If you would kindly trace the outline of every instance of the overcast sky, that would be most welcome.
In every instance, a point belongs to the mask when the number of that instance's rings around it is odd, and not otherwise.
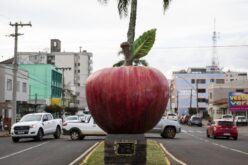
[[[157,28],[157,34],[155,43],[153,48],[145,58],[151,66],[157,68],[169,78],[172,72],[190,67],[204,67],[211,64],[212,50],[212,36],[214,24],[214,18],[216,18],[216,30],[218,34],[217,46],[232,46],[230,47],[218,47],[217,51],[220,67],[237,71],[248,71],[248,46],[241,45],[248,45],[248,0],[173,0],[167,12],[163,15],[162,0],[139,0],[136,27],[136,38],[144,32],[152,28]],[[83,46],[83,49],[93,53],[93,71],[110,66],[122,58],[116,54],[120,49],[119,44],[127,39],[126,35],[129,21],[129,17],[120,19],[117,8],[117,0],[110,0],[107,5],[101,4],[96,0],[0,0],[0,61],[13,57],[14,47],[14,38],[4,36],[14,32],[14,28],[9,26],[9,22],[20,22],[27,23],[31,20],[32,27],[23,27],[18,31],[25,34],[19,37],[19,46],[18,51],[49,51],[50,43],[50,39],[56,38],[61,40],[62,44],[62,51],[79,51],[79,46]]]

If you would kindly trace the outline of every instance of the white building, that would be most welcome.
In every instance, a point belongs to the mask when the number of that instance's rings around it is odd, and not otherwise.
[[[187,114],[190,107],[198,109],[199,114],[202,115],[208,112],[208,88],[209,84],[215,83],[220,84],[224,84],[225,80],[225,73],[221,71],[218,69],[214,70],[207,67],[205,68],[188,68],[188,70],[183,70],[175,72],[173,72],[172,79],[172,83],[173,87],[171,87],[173,90],[172,95],[172,102],[175,102],[171,105],[174,105],[173,109],[178,109],[178,113],[181,114]]]
[[[0,64],[0,116],[2,116],[4,118],[11,118],[12,103],[13,97],[13,65],[10,65]],[[28,84],[28,75],[27,71],[20,69],[18,69],[17,74],[17,94],[16,98],[17,102],[17,115],[20,111],[20,105],[25,102],[28,102],[29,91]]]
[[[228,70],[225,74],[226,78],[225,76],[225,82],[228,83],[234,81],[236,81],[239,80],[237,81],[242,80],[247,80],[247,73],[245,72],[236,72]]]
[[[46,64],[50,64],[55,65],[55,67],[62,69],[62,72],[64,72],[64,81],[66,94],[67,96],[71,95],[75,95],[76,97],[76,103],[75,101],[76,106],[82,109],[86,107],[87,107],[85,89],[85,85],[86,81],[92,70],[92,58],[93,54],[84,50],[85,51],[75,52],[61,52],[61,44],[60,40],[56,39],[52,39],[51,42],[51,53],[43,52],[19,52],[18,55],[18,63],[21,64],[39,64],[41,63]],[[64,71],[63,70],[64,67]]]

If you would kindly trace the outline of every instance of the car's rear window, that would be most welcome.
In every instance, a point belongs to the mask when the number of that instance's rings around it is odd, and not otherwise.
[[[247,119],[244,117],[238,117],[238,119]]]
[[[168,116],[177,116],[174,114],[168,114]]]
[[[225,121],[220,121],[219,120],[218,125],[223,126],[233,126],[233,122]]]
[[[198,117],[193,117],[192,120],[196,120],[197,121],[202,120]]]

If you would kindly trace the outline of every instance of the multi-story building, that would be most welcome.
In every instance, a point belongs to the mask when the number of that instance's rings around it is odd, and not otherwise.
[[[55,66],[54,66],[50,64],[22,64],[18,66],[20,67],[19,68],[25,69],[29,74],[28,78],[29,86],[29,95],[28,99],[30,104],[34,105],[34,108],[37,109],[37,106],[42,105],[48,105],[53,104],[56,100],[57,104],[61,105],[62,81],[62,75],[61,71],[57,70],[56,70]]]
[[[237,81],[233,81],[223,84],[213,84],[209,85],[208,92],[209,90],[209,114],[215,119],[219,118],[222,116],[220,115],[226,114],[241,115],[246,115],[248,118],[247,110],[245,111],[240,112],[240,111],[235,112],[231,112],[229,108],[228,101],[228,97],[230,92],[244,93],[248,93],[248,80],[235,80]]]
[[[62,73],[64,78],[64,86],[66,93],[65,97],[69,98],[70,96],[74,96],[76,100],[74,105],[82,109],[87,107],[86,99],[85,94],[85,85],[87,77],[89,76],[92,70],[92,53],[86,51],[74,52],[61,52],[61,44],[60,40],[56,39],[51,39],[51,53],[43,52],[18,52],[18,64],[51,64],[58,68],[63,69]]]
[[[228,70],[225,74],[225,82],[227,83],[232,81],[243,80],[247,80],[247,73],[245,72],[235,72]]]
[[[201,115],[208,112],[208,85],[213,83],[220,84],[224,84],[225,80],[225,73],[221,71],[218,69],[212,69],[208,67],[205,68],[188,68],[188,70],[183,70],[175,72],[173,72],[172,79],[171,87],[172,91],[172,102],[173,108],[177,110],[180,115],[189,113],[188,112],[189,107],[190,108],[194,108],[198,111],[199,115]]]
[[[0,64],[0,116],[2,116],[4,120],[5,119],[9,119],[11,118],[12,110],[13,90],[13,65],[10,65]],[[17,109],[17,116],[21,112],[24,107],[25,109],[28,101],[29,88],[28,87],[28,72],[22,69],[18,69],[17,72],[17,82],[16,91]]]

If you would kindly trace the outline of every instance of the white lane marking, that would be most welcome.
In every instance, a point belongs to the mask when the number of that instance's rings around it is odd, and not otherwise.
[[[78,162],[90,152],[100,143],[98,142],[96,143],[92,146],[86,151],[77,158],[72,162],[68,165],[74,165]]]
[[[11,154],[3,156],[4,157],[0,157],[0,160],[10,157],[15,155],[20,154],[29,150],[36,148],[45,144],[49,143],[50,142],[45,142],[43,143],[42,143],[38,145],[25,149]]]
[[[208,142],[219,147],[229,150],[236,152],[241,153],[245,155],[248,155],[248,152],[246,152],[236,149],[222,145],[217,143],[211,142],[208,140],[202,139],[202,138],[189,133],[186,131],[185,130],[185,134],[187,134],[188,135],[196,138],[207,143]],[[193,131],[188,131],[191,132]]]
[[[160,143],[161,148],[165,151],[164,152],[177,162],[182,165],[188,165],[175,157],[167,150],[166,149],[163,145],[164,144]]]

